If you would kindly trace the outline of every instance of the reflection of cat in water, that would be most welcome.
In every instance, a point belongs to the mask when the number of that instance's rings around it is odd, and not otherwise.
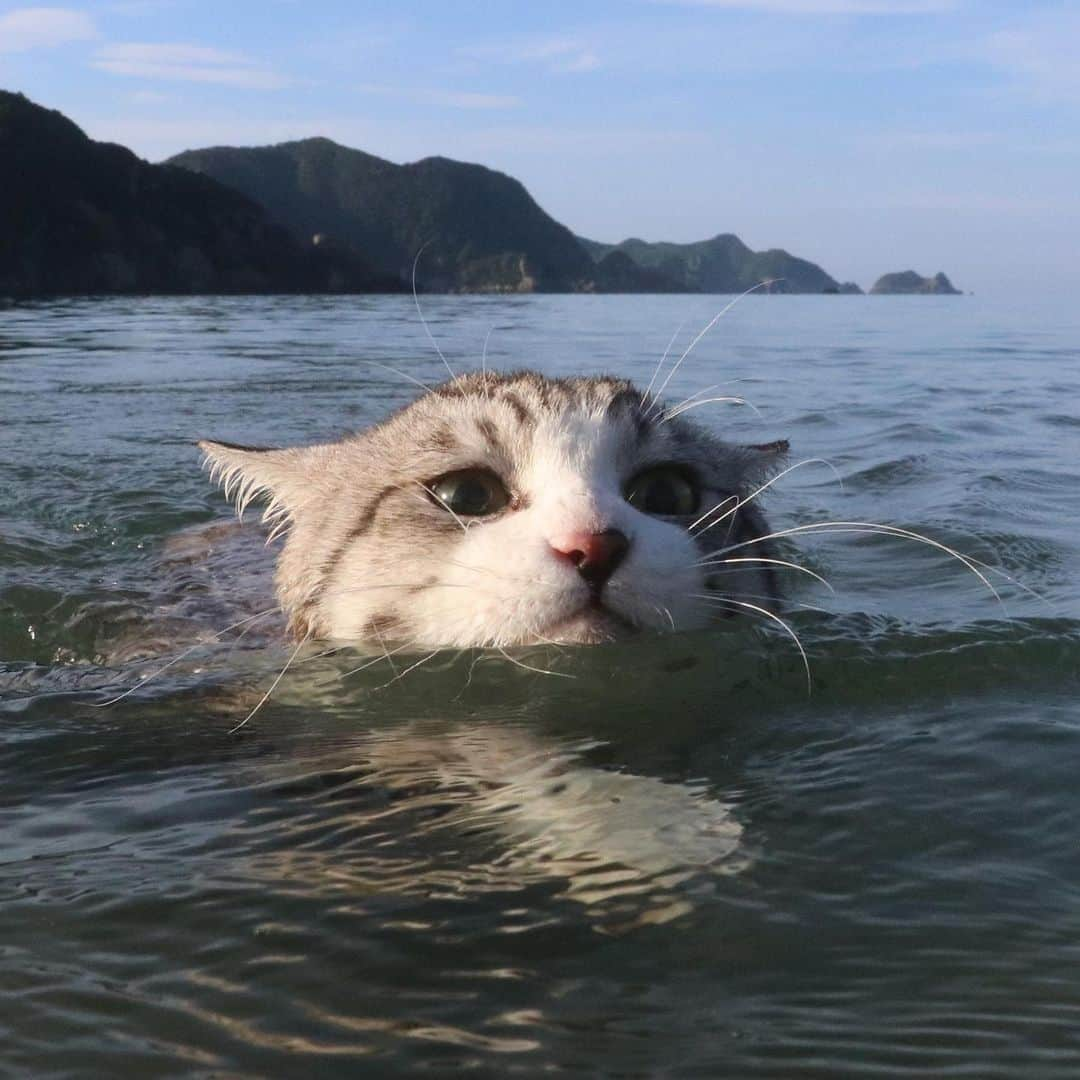
[[[272,536],[286,536],[275,574],[277,597],[294,639],[371,646],[390,663],[394,654],[456,648],[599,643],[635,635],[698,628],[742,612],[770,615],[778,599],[764,518],[751,499],[780,463],[787,445],[737,446],[725,443],[624,380],[604,377],[551,378],[525,373],[463,375],[434,388],[378,425],[334,443],[299,448],[258,449],[213,442],[200,443],[213,474],[241,511],[254,499],[263,498]],[[425,738],[374,739],[367,749],[370,764],[392,776],[401,761],[432,762],[475,791],[474,810],[491,817],[507,840],[574,886],[575,868],[619,867],[647,877],[700,868],[730,855],[741,831],[724,805],[680,784],[583,766],[516,727],[499,730],[472,728]]]

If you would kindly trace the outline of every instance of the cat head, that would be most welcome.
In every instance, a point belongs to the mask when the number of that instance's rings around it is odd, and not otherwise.
[[[551,378],[525,372],[472,374],[451,379],[366,431],[329,444],[283,449],[259,449],[214,442],[199,443],[212,473],[241,512],[255,498],[268,502],[263,518],[286,537],[276,573],[278,596],[295,635],[433,648],[557,642],[598,642],[640,632],[698,628],[739,609],[724,596],[768,607],[775,594],[769,564],[699,565],[706,555],[763,536],[768,528],[754,504],[736,505],[776,470],[787,443],[744,448],[723,443],[683,417],[666,414],[626,380],[608,377]],[[753,545],[734,554],[765,557],[763,546]]]

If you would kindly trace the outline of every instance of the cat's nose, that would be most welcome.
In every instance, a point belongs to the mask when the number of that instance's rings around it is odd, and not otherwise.
[[[619,530],[609,529],[598,533],[580,532],[566,534],[550,541],[553,551],[573,564],[584,579],[593,587],[602,586],[611,576],[625,557],[630,546],[628,538]]]

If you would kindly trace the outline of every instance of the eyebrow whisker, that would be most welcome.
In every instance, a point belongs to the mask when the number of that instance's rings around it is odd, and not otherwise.
[[[651,411],[651,406],[646,407],[651,392],[675,341],[684,327],[686,320],[682,320],[675,330],[654,370],[652,378],[641,399],[640,410],[644,412]]]
[[[420,305],[416,285],[417,269],[420,258],[424,251],[432,241],[428,240],[419,248],[413,261],[411,279],[412,293],[416,310],[428,338],[442,362],[452,380],[456,379],[456,374],[451,367],[431,331]]]
[[[664,390],[689,354],[707,333],[715,326],[717,322],[745,297],[761,288],[769,286],[782,279],[777,278],[762,280],[734,298],[718,312],[690,343],[672,367],[667,376],[656,391],[654,404],[647,415],[651,416]]]
[[[700,529],[700,533],[706,532],[714,526],[736,513],[743,506],[747,504],[788,474],[802,467],[812,464],[822,464],[829,468],[839,477],[839,473],[831,463],[824,459],[818,458],[809,458],[800,461],[782,470],[744,498],[738,499],[735,506],[707,525]],[[690,525],[688,530],[693,534],[699,525],[706,520],[713,511],[709,511]]]
[[[667,410],[660,415],[659,422],[662,426],[678,416],[697,407],[715,403],[729,403],[748,407],[760,419],[765,419],[759,409],[747,400],[736,396],[718,396],[714,397],[703,398],[689,402],[684,402],[681,406]]]

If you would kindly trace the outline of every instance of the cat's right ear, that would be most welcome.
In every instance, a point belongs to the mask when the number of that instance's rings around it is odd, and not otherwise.
[[[744,445],[739,448],[741,453],[744,482],[756,486],[775,476],[785,465],[790,447],[788,440],[782,439],[767,443]]]
[[[203,466],[208,469],[211,480],[221,485],[226,498],[235,505],[238,517],[242,517],[247,506],[254,500],[265,500],[267,504],[262,516],[263,521],[274,525],[271,537],[291,522],[298,507],[310,491],[309,473],[307,468],[309,451],[305,448],[272,449],[251,447],[205,440],[197,443],[204,456]]]

